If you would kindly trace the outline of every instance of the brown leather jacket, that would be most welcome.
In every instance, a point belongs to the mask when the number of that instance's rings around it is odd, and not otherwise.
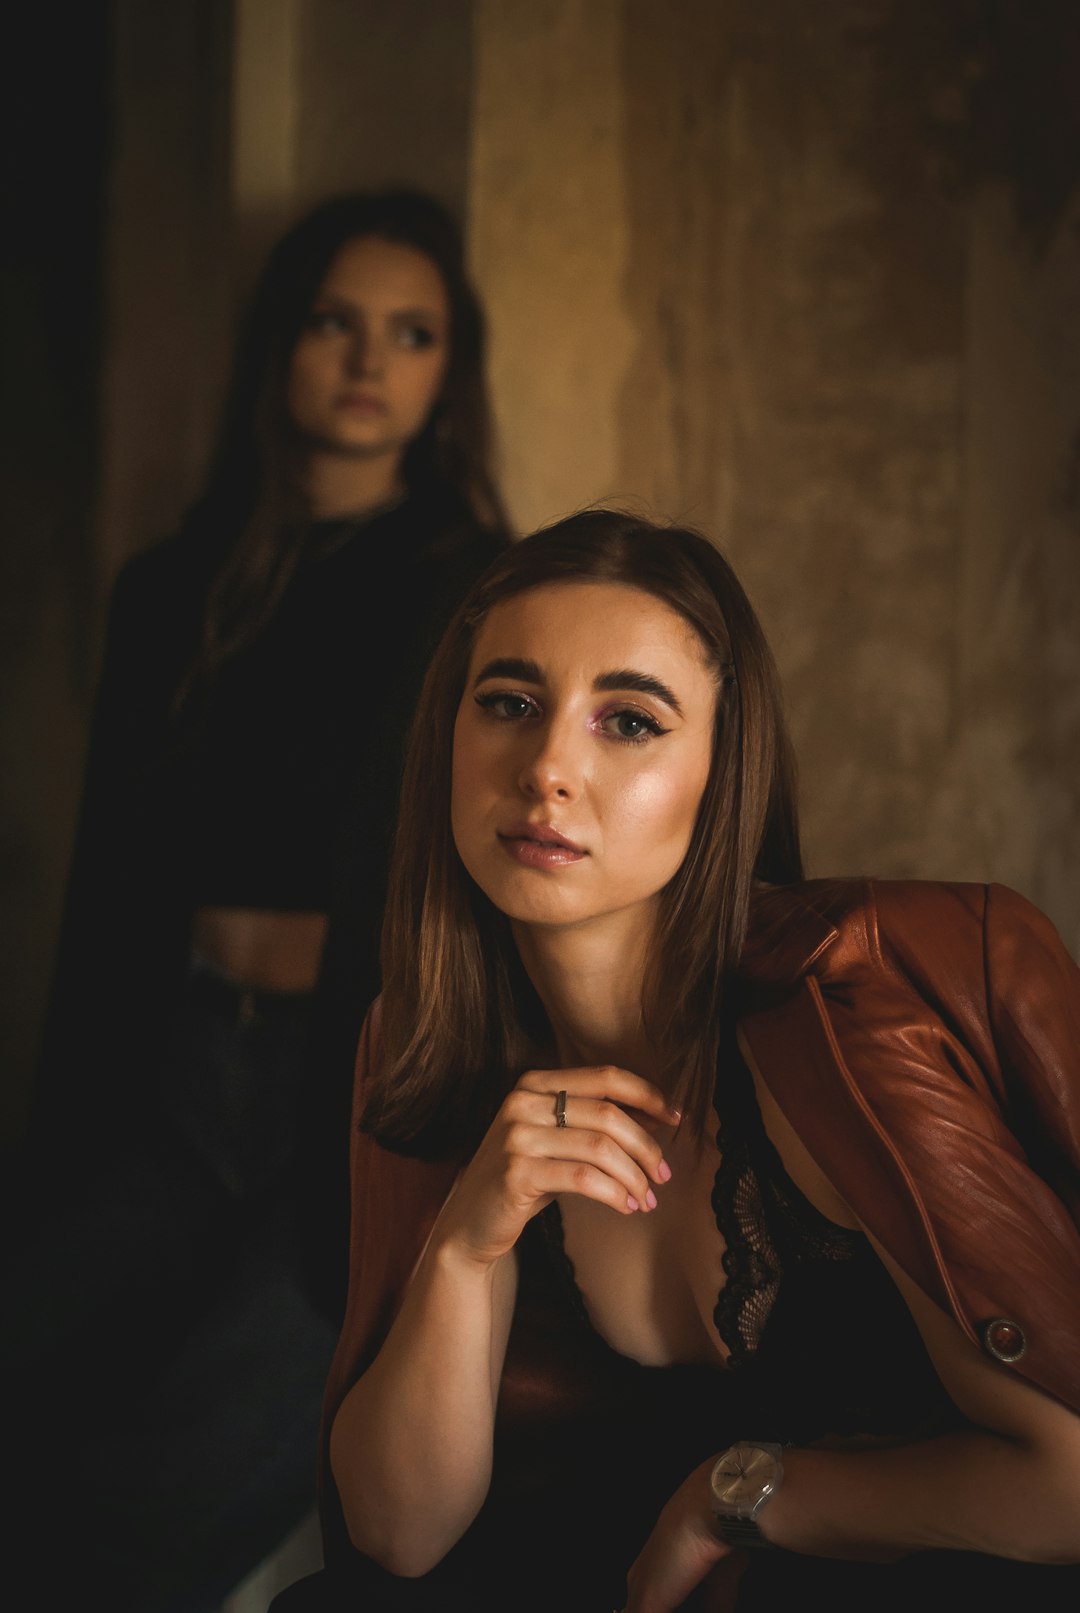
[[[981,1346],[1042,1389],[1080,1411],[1080,972],[1050,922],[1028,900],[1001,885],[834,881],[773,890],[760,898],[744,965],[752,1006],[740,1022],[745,1045],[781,1108],[829,1180],[904,1271]]]
[[[886,1250],[974,1341],[1044,1390],[1080,1411],[1080,973],[1049,921],[1023,897],[999,885],[816,881],[760,893],[744,958],[745,1011],[739,1021],[745,1047],[785,1113],[827,1176]],[[354,1129],[352,1167],[353,1206],[348,1310],[326,1391],[322,1472],[324,1532],[329,1553],[345,1541],[325,1454],[331,1420],[348,1389],[379,1348],[457,1166],[394,1156]],[[378,1005],[365,1023],[357,1058],[357,1090],[378,1054]]]

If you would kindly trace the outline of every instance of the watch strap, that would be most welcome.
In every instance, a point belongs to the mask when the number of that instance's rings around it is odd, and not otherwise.
[[[774,1549],[773,1543],[762,1532],[753,1518],[739,1515],[713,1512],[713,1524],[716,1534],[728,1544],[738,1548],[759,1549]]]

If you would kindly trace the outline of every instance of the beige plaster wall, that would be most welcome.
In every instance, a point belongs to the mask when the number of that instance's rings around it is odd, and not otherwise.
[[[524,528],[608,496],[701,525],[729,551],[762,614],[782,667],[801,764],[810,871],[1007,880],[1042,904],[1080,954],[1080,562],[1076,458],[1080,419],[1080,248],[1075,201],[1037,241],[1018,225],[1013,186],[964,182],[956,154],[979,144],[971,87],[987,67],[958,31],[959,9],[917,0],[832,0],[829,6],[743,0],[477,0],[469,217],[473,264],[491,313],[495,389],[510,506]]]
[[[965,311],[965,390],[962,444],[963,486],[955,650],[955,708],[961,716],[928,805],[927,835],[935,849],[948,848],[955,866],[975,878],[984,867],[1026,892],[1056,918],[1075,954],[1080,955],[1080,191],[1073,198],[1041,250],[1033,251],[1018,229],[1010,195],[1001,184],[983,185],[970,211]]]
[[[621,0],[537,0],[533,3],[476,0],[474,75],[468,191],[468,238],[472,268],[487,305],[491,338],[490,378],[501,428],[502,466],[512,517],[523,531],[595,499],[636,492],[636,478],[624,474],[619,416],[619,396],[639,337],[622,291],[632,238],[627,207],[625,105]]]

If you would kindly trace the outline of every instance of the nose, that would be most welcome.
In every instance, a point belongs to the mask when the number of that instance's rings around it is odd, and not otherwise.
[[[579,795],[583,780],[583,759],[573,736],[564,725],[552,724],[533,736],[531,747],[519,774],[519,787],[525,796],[536,801],[554,800],[571,801]]]
[[[349,372],[352,376],[377,378],[382,374],[385,358],[382,344],[375,333],[365,326],[359,326],[355,331],[348,350],[348,364]]]

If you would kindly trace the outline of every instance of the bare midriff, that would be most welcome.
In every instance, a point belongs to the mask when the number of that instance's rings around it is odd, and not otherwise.
[[[192,927],[192,947],[237,985],[253,990],[283,993],[309,993],[315,986],[325,941],[327,921],[326,913],[218,907],[202,907],[195,912]]]

